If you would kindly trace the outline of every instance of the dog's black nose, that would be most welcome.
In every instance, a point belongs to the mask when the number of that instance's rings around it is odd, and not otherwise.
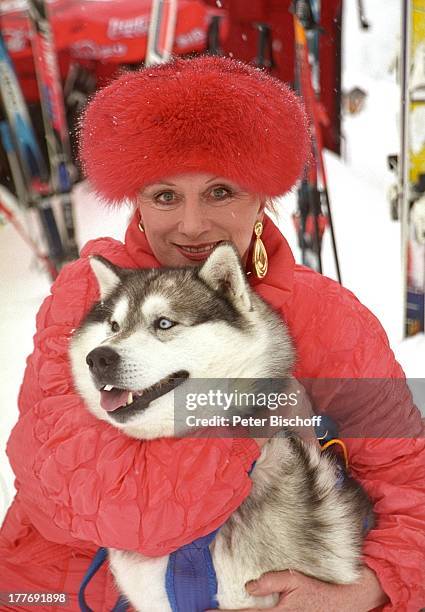
[[[91,351],[86,357],[86,361],[92,374],[100,378],[108,374],[113,374],[112,369],[116,369],[120,360],[120,355],[115,351],[109,347],[99,347]]]

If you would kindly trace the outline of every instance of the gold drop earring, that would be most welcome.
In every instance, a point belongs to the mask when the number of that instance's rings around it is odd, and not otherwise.
[[[142,219],[140,218],[138,225],[139,230],[143,233],[144,233],[144,228],[142,223]]]
[[[256,238],[253,252],[252,261],[257,278],[264,278],[267,273],[268,267],[268,259],[267,252],[265,248],[264,244],[261,239],[261,235],[263,230],[263,224],[261,221],[257,221],[254,226],[254,231]]]

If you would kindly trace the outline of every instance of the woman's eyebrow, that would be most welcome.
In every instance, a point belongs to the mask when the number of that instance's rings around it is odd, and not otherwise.
[[[176,184],[171,183],[166,181],[157,181],[157,182],[145,185],[144,190],[143,188],[142,192],[153,187],[158,186],[166,185],[169,186],[176,187]],[[204,183],[207,185],[216,180],[219,179],[230,183],[230,181],[221,177],[217,176],[215,176]]]
[[[235,189],[238,187],[233,181],[224,177],[217,176],[213,178],[206,181],[205,185],[208,185],[214,181],[218,181],[219,183],[223,183],[227,184]]]
[[[166,185],[169,186],[176,186],[175,184],[164,181],[160,181],[158,182],[157,182],[145,185],[144,190],[143,188],[142,192],[153,187],[158,186]]]

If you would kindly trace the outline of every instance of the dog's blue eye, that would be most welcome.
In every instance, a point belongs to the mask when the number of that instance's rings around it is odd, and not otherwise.
[[[155,321],[155,328],[158,329],[165,330],[169,329],[175,325],[176,324],[172,321],[164,317],[161,317]]]

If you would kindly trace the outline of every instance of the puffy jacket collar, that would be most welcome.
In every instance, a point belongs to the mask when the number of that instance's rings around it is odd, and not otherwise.
[[[160,267],[160,263],[156,259],[153,254],[146,237],[145,233],[141,232],[138,226],[140,219],[138,211],[136,211],[126,231],[125,238],[125,246],[128,253],[137,265],[137,267],[144,268],[155,268]]]
[[[266,216],[262,238],[269,257],[269,268],[265,279],[260,279],[251,273],[248,277],[251,287],[274,308],[279,309],[288,299],[292,292],[295,262],[288,243],[271,219]],[[138,267],[144,268],[148,267],[156,268],[161,266],[154,256],[145,235],[138,229],[139,215],[137,210],[127,229],[125,239],[126,250]]]

